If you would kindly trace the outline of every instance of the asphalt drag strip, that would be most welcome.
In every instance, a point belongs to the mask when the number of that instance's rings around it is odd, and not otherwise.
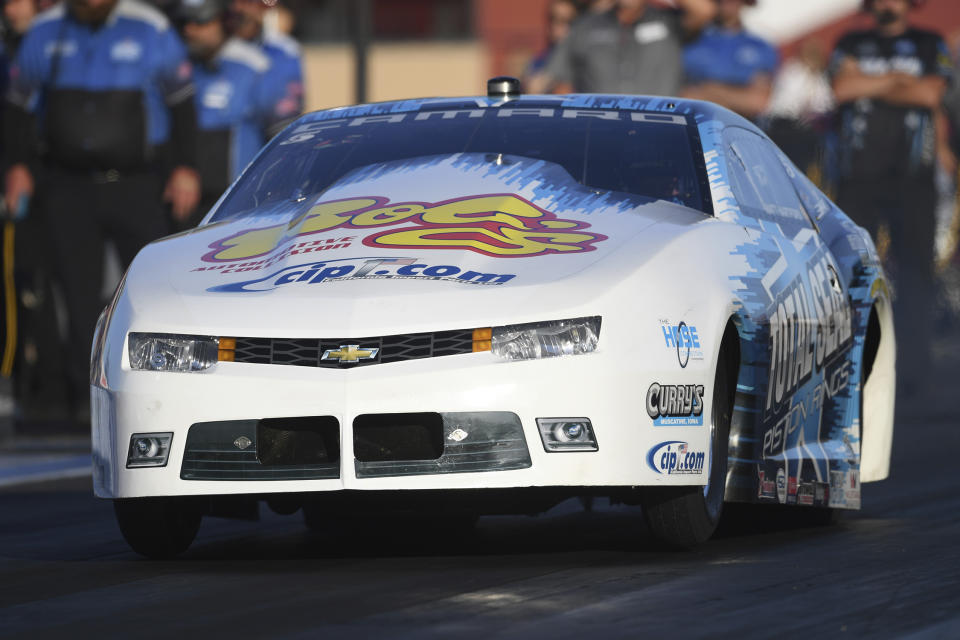
[[[635,509],[595,502],[591,511],[571,500],[542,517],[486,517],[472,533],[432,535],[398,529],[388,522],[351,535],[309,533],[299,516],[278,516],[263,507],[261,522],[206,519],[192,548],[177,561],[144,561],[126,547],[114,522],[110,503],[93,498],[88,477],[11,486],[0,490],[0,637],[68,636],[138,637],[261,635],[273,637],[520,638],[640,637],[654,634],[681,637],[809,637],[813,634],[858,637],[960,638],[960,474],[954,472],[960,434],[951,415],[901,419],[896,430],[891,480],[864,486],[864,509],[826,527],[806,526],[802,518],[756,509],[743,510],[709,543],[690,553],[657,550]]]

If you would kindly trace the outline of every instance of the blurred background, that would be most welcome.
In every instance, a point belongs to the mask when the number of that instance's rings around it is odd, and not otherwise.
[[[532,60],[547,47],[550,27],[547,16],[553,0],[369,0],[372,17],[372,40],[369,56],[368,100],[377,101],[414,97],[474,95],[482,90],[488,77],[504,74],[522,78]],[[277,14],[289,11],[293,18],[293,34],[303,43],[307,105],[310,110],[354,103],[356,97],[352,11],[358,0],[284,0]],[[779,47],[785,61],[800,54],[802,44],[812,41],[827,56],[843,32],[869,23],[869,17],[861,13],[861,0],[759,0],[755,7],[744,8],[743,19],[747,29]],[[912,23],[939,31],[956,52],[960,44],[960,7],[955,0],[931,0],[912,14]]]

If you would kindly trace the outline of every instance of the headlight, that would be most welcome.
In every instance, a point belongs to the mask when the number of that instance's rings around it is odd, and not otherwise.
[[[218,361],[218,338],[210,337],[166,334],[129,333],[128,343],[130,366],[135,370],[193,372],[206,370]]]
[[[589,353],[595,350],[600,330],[601,320],[599,316],[583,318],[498,327],[493,328],[491,350],[496,357],[508,360],[523,360]]]

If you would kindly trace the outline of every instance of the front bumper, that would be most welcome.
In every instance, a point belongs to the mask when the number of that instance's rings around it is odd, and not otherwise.
[[[665,474],[648,463],[648,454],[667,441],[684,443],[691,451],[709,452],[710,401],[705,402],[702,426],[655,426],[645,411],[645,394],[651,382],[680,382],[677,367],[638,366],[642,359],[602,350],[586,355],[517,362],[495,361],[489,353],[467,354],[344,370],[223,362],[207,373],[159,373],[118,369],[106,389],[92,386],[94,478],[96,495],[106,498],[185,495],[257,494],[349,490],[417,490],[540,487],[605,487],[705,484],[708,464],[702,473]],[[354,421],[360,415],[422,413],[504,412],[518,417],[529,463],[476,472],[437,473],[431,465],[409,465],[408,473],[366,474],[355,458]],[[331,416],[339,426],[340,459],[336,477],[313,479],[272,479],[212,480],[183,478],[184,460],[190,427],[199,423],[303,416]],[[590,419],[599,445],[599,451],[546,452],[535,419],[548,417],[582,417]],[[126,457],[132,434],[149,432],[173,432],[169,460],[164,467],[126,469]],[[684,370],[682,383],[706,385],[713,363]]]

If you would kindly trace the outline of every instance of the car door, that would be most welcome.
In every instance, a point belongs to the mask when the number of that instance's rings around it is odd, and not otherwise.
[[[756,351],[754,396],[757,429],[755,453],[760,479],[760,497],[787,503],[819,504],[827,500],[830,468],[826,442],[831,438],[830,429],[822,431],[824,402],[837,392],[838,380],[844,376],[842,354],[852,341],[851,307],[832,256],[802,204],[771,143],[755,132],[732,126],[725,131],[725,147],[732,186],[755,246],[754,260],[760,274],[754,287],[751,313],[759,328],[757,341],[767,348]]]

